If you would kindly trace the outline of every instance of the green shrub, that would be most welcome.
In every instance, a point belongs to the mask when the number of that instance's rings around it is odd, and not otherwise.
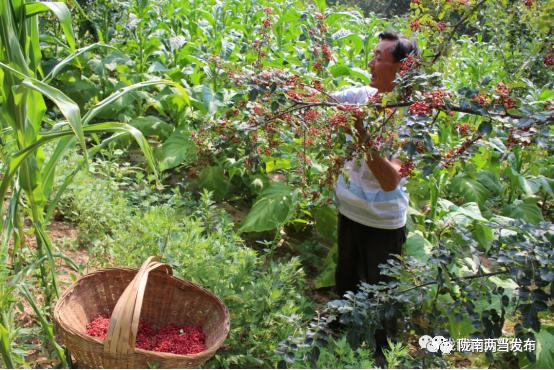
[[[141,208],[130,206],[126,201],[126,194],[107,179],[95,178],[89,175],[83,175],[71,189],[66,207],[79,223],[79,231],[101,249],[92,248],[91,252],[100,252],[97,261],[103,265],[139,266],[149,255],[160,255],[163,261],[172,265],[175,275],[202,285],[223,299],[229,309],[231,317],[231,332],[224,346],[207,366],[220,367],[275,367],[281,359],[275,352],[279,342],[296,333],[297,328],[313,314],[309,300],[303,295],[304,285],[304,274],[299,259],[275,260],[246,246],[234,230],[234,226],[224,211],[215,207],[206,193],[199,202],[194,202],[175,194],[163,205],[145,205]],[[176,205],[183,202],[189,206],[185,209]]]

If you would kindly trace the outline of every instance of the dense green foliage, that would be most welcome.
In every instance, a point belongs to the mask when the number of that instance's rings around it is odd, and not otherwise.
[[[148,255],[159,254],[179,276],[201,284],[223,298],[231,313],[231,336],[208,366],[231,367],[372,367],[373,333],[383,315],[395,316],[402,326],[386,354],[390,367],[454,367],[459,357],[434,355],[413,350],[409,343],[422,334],[480,338],[503,337],[535,338],[538,351],[526,354],[469,355],[473,365],[553,367],[554,254],[553,249],[553,86],[552,1],[420,0],[397,2],[375,1],[362,12],[340,2],[334,8],[319,0],[309,3],[294,0],[264,1],[129,0],[61,3],[0,0],[0,222],[0,352],[6,367],[35,365],[29,354],[37,350],[55,365],[69,366],[67,355],[54,339],[50,309],[59,293],[59,263],[83,272],[68,256],[67,244],[52,243],[46,226],[62,218],[76,226],[79,235],[72,248],[89,256],[91,266],[123,265],[138,266]],[[336,217],[332,187],[345,159],[366,155],[368,149],[399,153],[411,201],[403,254],[382,268],[395,282],[368,287],[318,308],[308,287],[332,287],[336,250]],[[404,65],[393,92],[377,97],[365,107],[338,106],[329,99],[329,93],[346,86],[370,83],[367,66],[381,30],[393,27],[418,40],[422,57]],[[364,134],[348,143],[343,128],[353,126],[354,116],[363,119]],[[23,312],[32,317],[28,326],[21,323]],[[223,207],[239,214],[234,223]],[[400,16],[383,19],[373,13]]]

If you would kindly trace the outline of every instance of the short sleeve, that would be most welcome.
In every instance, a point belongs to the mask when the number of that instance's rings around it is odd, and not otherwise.
[[[340,103],[359,104],[366,104],[371,96],[375,95],[377,90],[371,87],[364,86],[360,87],[352,87],[343,89],[330,95]]]

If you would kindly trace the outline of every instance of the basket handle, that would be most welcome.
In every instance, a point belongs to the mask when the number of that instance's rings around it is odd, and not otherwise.
[[[172,270],[169,265],[161,263],[159,257],[155,256],[151,256],[144,262],[132,281],[128,285],[118,300],[111,316],[106,339],[104,343],[104,352],[112,354],[124,354],[133,353],[135,349],[137,335],[140,315],[145,291],[149,273],[156,270],[162,270],[167,274],[172,275]]]

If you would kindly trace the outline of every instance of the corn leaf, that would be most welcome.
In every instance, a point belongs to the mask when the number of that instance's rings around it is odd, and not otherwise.
[[[79,49],[74,52],[68,56],[54,67],[43,80],[43,82],[48,82],[51,80],[59,73],[63,70],[63,68],[73,61],[73,60],[86,52],[96,48],[101,47],[112,48],[111,46],[99,43],[95,43]]]
[[[173,81],[165,80],[154,80],[142,82],[125,87],[117,91],[111,95],[100,102],[87,112],[83,117],[83,124],[89,124],[93,118],[104,109],[121,97],[130,92],[134,90],[150,86],[161,84],[176,85]]]
[[[35,2],[31,3],[25,4],[25,13],[27,17],[34,16],[44,12],[50,11],[55,14],[59,21],[67,41],[69,47],[73,52],[76,48],[75,37],[72,26],[71,18],[71,14],[66,4],[62,2]]]

